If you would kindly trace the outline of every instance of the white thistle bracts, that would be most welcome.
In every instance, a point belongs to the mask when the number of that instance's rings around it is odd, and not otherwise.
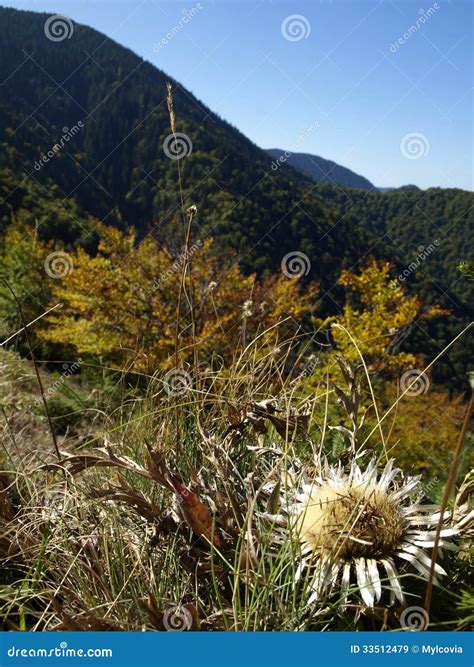
[[[423,496],[419,477],[404,477],[391,459],[380,471],[373,459],[364,470],[354,460],[346,473],[341,464],[334,466],[322,461],[318,473],[311,482],[306,479],[286,481],[281,503],[283,508],[280,514],[271,516],[276,534],[276,541],[280,542],[289,536],[297,542],[300,562],[297,571],[296,580],[304,575],[310,586],[309,603],[339,592],[340,603],[345,606],[354,593],[366,607],[373,607],[387,597],[390,604],[405,604],[404,586],[409,573],[428,580],[436,529],[440,516],[438,506],[421,503]],[[458,549],[450,540],[464,529],[470,517],[464,512],[456,512],[454,517],[447,511],[444,516],[439,545],[440,549]],[[447,572],[436,562],[434,581],[438,585],[438,578]]]

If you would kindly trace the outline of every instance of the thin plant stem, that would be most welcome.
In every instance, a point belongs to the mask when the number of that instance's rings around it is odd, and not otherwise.
[[[22,309],[21,304],[14,291],[6,279],[3,279],[7,287],[11,293],[17,305],[22,323],[23,328],[33,364],[44,408],[53,442],[54,448],[58,461],[61,461],[61,455],[59,449],[57,440],[54,429],[50,412],[47,403],[44,391],[43,383],[39,371],[38,365],[35,358],[30,338],[27,324]]]

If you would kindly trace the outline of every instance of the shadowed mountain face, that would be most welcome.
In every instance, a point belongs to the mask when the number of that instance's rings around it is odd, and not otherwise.
[[[334,184],[354,188],[358,188],[366,190],[376,190],[372,183],[367,179],[346,168],[331,161],[318,156],[306,153],[295,153],[281,149],[267,149],[267,153],[272,157],[274,166],[285,162],[309,177],[316,182],[323,183]]]
[[[180,214],[180,192],[177,157],[169,150],[171,129],[166,97],[166,83],[172,83],[177,132],[183,134],[179,165],[185,205],[197,204],[200,213],[196,228],[217,237],[220,249],[234,248],[247,270],[277,269],[284,254],[303,246],[308,255],[318,256],[315,271],[338,253],[344,257],[344,238],[351,233],[335,225],[337,212],[330,212],[308,178],[286,169],[274,175],[268,155],[160,70],[91,28],[75,24],[71,37],[57,42],[45,37],[46,14],[0,9],[0,80],[3,84],[0,106],[0,166],[7,170],[3,181],[15,181],[15,193],[5,186],[8,196],[2,212],[5,223],[29,191],[31,219],[39,218],[40,235],[56,236],[73,243],[78,223],[85,216],[93,216],[110,224],[136,226],[142,233],[152,225],[170,242],[177,229],[173,222]],[[51,224],[51,218],[31,208],[40,199],[60,200],[63,207],[75,207],[74,217],[59,226]],[[335,263],[332,270],[323,272],[334,285],[338,270]],[[357,245],[355,230],[350,248]]]
[[[194,226],[195,235],[215,237],[215,250],[227,259],[231,250],[245,272],[279,271],[283,256],[296,251],[307,255],[310,264],[308,276],[321,284],[321,312],[336,312],[345,295],[337,282],[341,267],[356,270],[368,255],[390,259],[399,274],[414,262],[416,266],[403,283],[430,304],[436,303],[452,310],[449,322],[435,320],[415,327],[409,345],[433,358],[471,317],[472,285],[458,276],[455,264],[467,255],[466,240],[474,234],[474,195],[457,189],[430,189],[422,192],[409,187],[386,193],[377,192],[369,181],[342,167],[314,156],[294,155],[276,169],[271,166],[276,157],[268,155],[163,72],[95,30],[74,23],[71,36],[56,42],[44,35],[48,15],[0,8],[0,233],[14,219],[36,226],[41,237],[94,247],[96,219],[123,228],[133,224],[144,235],[150,229],[173,250],[181,246],[181,193],[185,207],[197,205],[199,213]],[[440,365],[442,378],[462,381],[470,354],[468,341],[452,350]],[[176,161],[166,98],[166,82],[172,83],[177,132],[182,134],[177,150],[182,159]],[[417,259],[436,239],[438,243],[427,259]],[[296,169],[295,158],[302,158],[305,174]]]

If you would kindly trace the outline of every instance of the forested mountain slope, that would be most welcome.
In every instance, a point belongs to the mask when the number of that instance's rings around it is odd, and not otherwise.
[[[345,295],[336,282],[342,267],[355,268],[360,260],[371,255],[392,259],[401,273],[413,262],[417,264],[403,280],[409,290],[417,291],[429,304],[436,302],[450,309],[453,317],[436,319],[411,332],[411,342],[431,357],[471,319],[472,286],[455,271],[457,262],[468,255],[467,241],[473,236],[473,193],[453,189],[403,190],[382,193],[317,183],[285,164],[274,170],[269,156],[164,73],[95,30],[76,24],[71,38],[53,42],[45,36],[45,23],[50,15],[0,8],[0,229],[17,219],[37,227],[40,237],[94,248],[96,220],[122,227],[135,226],[142,235],[151,230],[174,250],[183,243],[176,222],[180,217],[181,198],[178,171],[179,166],[184,206],[198,206],[195,234],[215,236],[217,252],[234,251],[244,271],[278,271],[282,257],[292,251],[304,252],[312,262],[308,276],[321,283],[322,312],[335,312]],[[180,160],[170,159],[163,147],[171,132],[166,96],[166,82],[172,82],[177,132],[185,134],[183,148],[187,155]],[[440,379],[462,381],[470,355],[467,339],[443,361],[438,372]],[[63,141],[50,160],[42,157]],[[418,255],[434,244],[434,250],[420,260]]]

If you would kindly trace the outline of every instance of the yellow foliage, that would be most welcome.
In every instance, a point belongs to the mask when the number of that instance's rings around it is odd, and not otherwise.
[[[371,259],[359,275],[343,270],[338,283],[350,289],[359,303],[355,306],[348,298],[341,317],[335,320],[342,328],[334,327],[332,331],[339,352],[352,362],[359,362],[360,356],[348,333],[352,336],[367,364],[371,370],[396,370],[414,367],[419,359],[413,354],[405,352],[394,352],[394,346],[415,320],[424,319],[446,314],[445,310],[435,307],[422,311],[422,303],[418,297],[406,295],[401,286],[390,278],[391,266],[389,262]]]
[[[79,353],[90,353],[104,358],[117,365],[138,371],[153,372],[157,367],[166,368],[175,364],[175,340],[179,333],[179,361],[191,360],[195,351],[205,358],[214,354],[229,360],[245,347],[252,338],[288,318],[279,328],[279,336],[288,337],[294,335],[301,317],[312,309],[316,291],[313,285],[303,292],[298,282],[283,275],[258,282],[255,275],[243,276],[236,262],[226,267],[212,251],[212,241],[196,242],[175,259],[149,235],[138,244],[133,230],[125,234],[114,228],[100,226],[101,239],[97,256],[92,257],[79,248],[73,256],[74,270],[53,286],[54,300],[62,302],[62,308],[52,314],[39,335],[46,340],[71,346]],[[261,343],[271,345],[271,339],[264,336]],[[178,302],[180,314],[178,332],[177,322]]]

